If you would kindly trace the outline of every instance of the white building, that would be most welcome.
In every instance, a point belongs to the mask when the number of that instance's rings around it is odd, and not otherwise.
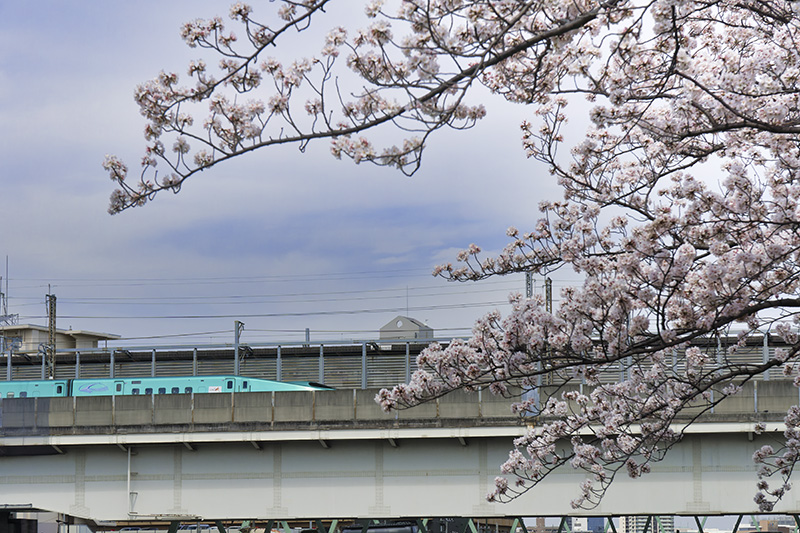
[[[380,340],[399,339],[405,340],[410,339],[432,339],[434,336],[434,330],[425,324],[413,318],[398,315],[380,329]]]
[[[0,326],[0,338],[4,339],[6,343],[0,343],[10,348],[13,354],[38,354],[40,345],[49,343],[49,331],[47,327],[27,324],[15,325]],[[118,335],[80,330],[66,330],[56,329],[55,339],[56,343],[56,351],[90,349],[99,347],[100,343],[105,341],[119,339]]]

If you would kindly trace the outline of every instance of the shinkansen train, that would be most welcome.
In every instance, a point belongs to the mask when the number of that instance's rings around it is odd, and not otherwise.
[[[111,396],[126,395],[178,394],[205,393],[307,391],[333,390],[331,387],[312,382],[282,382],[239,376],[190,376],[186,377],[159,377],[49,380],[0,381],[0,398],[29,397]]]

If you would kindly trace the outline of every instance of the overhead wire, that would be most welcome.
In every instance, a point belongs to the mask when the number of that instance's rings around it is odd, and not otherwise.
[[[480,293],[504,290],[503,286],[520,286],[518,281],[498,280],[491,283],[493,289],[484,289],[488,283],[476,284],[456,284],[434,285],[352,290],[299,292],[264,294],[205,295],[199,296],[127,296],[117,297],[113,296],[91,297],[61,297],[58,301],[74,303],[148,301],[146,302],[165,300],[172,302],[176,300],[184,300],[188,301],[226,299],[239,300],[258,298],[274,298],[343,295],[401,293],[437,290],[446,292],[419,295],[417,296],[443,295],[449,292],[466,293]],[[34,300],[41,301],[41,298],[26,297],[17,297],[16,300]]]
[[[42,288],[48,285],[55,287],[85,286],[100,287],[116,286],[129,287],[153,285],[171,285],[243,283],[264,282],[268,283],[294,281],[340,281],[348,279],[407,277],[402,275],[417,272],[419,277],[423,277],[424,272],[428,278],[431,271],[427,269],[390,269],[390,270],[304,274],[291,274],[256,276],[234,276],[228,277],[214,276],[210,277],[150,278],[95,278],[91,279],[71,278],[24,278],[16,277],[8,280],[12,282],[29,281],[39,281],[39,284],[15,287],[19,289]]]
[[[248,313],[205,315],[160,315],[146,316],[72,315],[65,315],[59,314],[59,319],[93,319],[97,320],[110,319],[156,319],[160,320],[175,319],[213,319],[230,318],[234,319],[257,318],[298,317],[344,315],[382,313],[392,312],[461,309],[507,304],[506,300],[505,301],[484,302],[434,305],[430,306],[417,306],[411,307],[407,306],[387,308],[323,311],[314,311],[275,313]],[[45,314],[38,316],[27,316],[23,318],[41,319],[46,318]]]
[[[364,302],[377,300],[388,301],[406,297],[406,306],[388,306],[376,308],[294,310],[290,311],[192,314],[172,313],[137,315],[112,313],[59,314],[59,320],[199,320],[265,318],[290,318],[344,316],[390,313],[405,313],[463,309],[507,305],[508,299],[473,302],[442,303],[408,306],[409,296],[418,302],[427,298],[458,297],[472,297],[501,292],[508,293],[516,289],[521,292],[524,288],[519,279],[502,278],[471,284],[426,284],[402,287],[325,291],[296,291],[284,293],[230,294],[224,295],[126,296],[98,296],[60,297],[59,303],[66,306],[85,305],[95,306],[98,310],[116,306],[168,306],[203,305],[230,306],[326,304]],[[215,285],[280,281],[284,282],[293,281],[302,284],[306,282],[335,281],[348,278],[361,279],[367,274],[425,272],[427,278],[428,270],[404,270],[275,276],[188,278],[124,278],[116,280],[107,277],[108,286],[127,288],[148,285],[161,289],[170,285],[181,287],[185,285]],[[126,337],[120,340],[148,340],[226,335],[231,333],[226,330]],[[104,286],[96,280],[65,278],[53,283],[54,288],[62,287],[83,288]],[[247,331],[260,337],[275,334],[301,334],[306,330],[288,329],[264,329],[252,328]],[[327,329],[314,332],[334,335],[373,334],[378,330],[333,330]],[[43,301],[38,298],[13,298],[16,307],[41,306]],[[469,332],[470,327],[457,328],[437,328],[437,331]],[[47,319],[46,315],[32,315],[20,317],[27,320]],[[65,286],[64,281],[81,282]],[[562,284],[565,280],[555,280],[554,284]],[[371,276],[389,278],[395,276]],[[21,303],[26,299],[33,303]],[[543,288],[537,283],[537,290]]]

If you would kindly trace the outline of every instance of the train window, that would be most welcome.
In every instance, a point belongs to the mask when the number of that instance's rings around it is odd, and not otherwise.
[[[178,387],[174,387],[171,389],[171,393],[173,394],[177,394],[180,393],[180,388]]]
[[[7,394],[7,398],[13,398],[14,396],[14,392],[8,392]]]
[[[21,398],[27,397],[27,391],[21,391],[19,395],[20,399]]]
[[[141,381],[139,380],[135,380],[131,382],[133,383],[131,384],[141,384]]]
[[[148,387],[146,388],[145,389],[145,394],[150,395],[153,393],[153,388]]]
[[[184,392],[186,393],[190,393],[192,392],[192,388],[190,387],[185,387]]]
[[[226,388],[229,390],[232,390],[233,388],[233,380],[228,380],[226,384]]]
[[[158,393],[161,394],[165,394],[166,392],[166,387],[161,387],[158,389]]]
[[[61,385],[57,385],[56,389],[56,393],[58,394],[62,394],[63,392],[63,386]]]
[[[244,380],[242,384],[242,388],[243,390],[247,390],[248,386],[248,381],[246,380]]]
[[[140,389],[138,388],[133,388],[132,390],[132,394],[135,395],[139,395],[140,393]]]
[[[122,383],[117,383],[116,386],[116,392],[122,392]]]

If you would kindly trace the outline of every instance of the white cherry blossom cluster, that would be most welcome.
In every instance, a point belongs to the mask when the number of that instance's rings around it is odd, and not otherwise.
[[[548,51],[484,73],[483,81],[510,100],[534,104],[537,120],[522,123],[523,146],[529,156],[546,163],[565,190],[564,200],[541,203],[542,218],[530,233],[509,228],[510,243],[497,257],[483,257],[475,244],[458,255],[456,264],[439,265],[433,274],[463,281],[516,272],[548,273],[564,266],[584,275],[583,285],[564,289],[559,309],[551,315],[541,301],[512,298],[513,312],[504,319],[494,313],[476,325],[471,339],[449,347],[433,346],[420,356],[419,370],[408,384],[382,391],[378,399],[386,408],[409,407],[457,388],[487,387],[502,394],[529,390],[514,410],[539,416],[546,422],[516,442],[491,498],[501,500],[519,495],[565,464],[587,473],[573,506],[595,506],[619,471],[638,478],[668,451],[684,427],[758,375],[797,360],[800,259],[800,141],[798,20],[785,3],[620,2],[583,25],[582,30],[547,41]],[[795,409],[786,415],[785,445],[779,450],[765,448],[753,457],[760,467],[756,501],[761,511],[770,511],[789,489],[788,479],[800,453]],[[570,93],[581,93],[598,104],[591,110],[592,127],[571,147],[571,159],[562,156]],[[771,330],[788,344],[763,365],[739,365],[732,356],[750,338]],[[736,343],[719,352],[713,339],[730,336],[733,330],[743,330]],[[538,24],[553,11],[541,10],[528,24]],[[617,383],[602,383],[599,376],[621,375]],[[567,12],[551,20],[578,20]],[[768,477],[782,479],[771,489]]]
[[[546,275],[561,268],[580,273],[584,282],[564,289],[555,313],[541,299],[512,296],[509,316],[491,313],[476,323],[470,339],[427,348],[410,383],[381,392],[378,399],[386,409],[408,407],[454,390],[484,388],[505,396],[527,392],[514,408],[519,414],[540,416],[544,423],[516,442],[491,497],[500,500],[521,494],[562,466],[586,472],[574,505],[595,506],[619,471],[638,478],[665,455],[687,425],[764,372],[782,367],[792,379],[800,348],[800,49],[800,18],[785,0],[722,0],[714,2],[661,0],[405,0],[366,2],[364,28],[322,27],[318,56],[302,58],[280,54],[287,33],[315,30],[328,0],[283,1],[261,15],[247,4],[235,3],[229,14],[238,32],[231,32],[221,18],[189,22],[181,32],[187,44],[207,54],[188,65],[192,85],[182,86],[177,74],[166,72],[137,88],[134,96],[146,121],[146,146],[139,183],[129,183],[127,165],[110,155],[103,166],[119,189],[112,194],[111,213],[143,204],[161,190],[177,190],[193,174],[262,147],[326,139],[334,156],[416,171],[425,148],[440,128],[472,128],[487,112],[471,90],[479,84],[505,100],[529,106],[530,114],[521,125],[523,150],[530,158],[545,164],[564,191],[563,198],[540,202],[541,219],[526,231],[508,229],[509,245],[495,257],[486,257],[475,244],[434,274],[463,282],[521,271]],[[786,494],[790,474],[800,454],[797,412],[788,412],[784,446],[755,454],[761,468],[756,503],[767,511]],[[734,355],[751,337],[778,334],[787,344],[764,364],[738,364]],[[590,101],[589,128],[579,136],[568,123],[577,96]],[[717,339],[733,337],[737,341],[718,350]],[[613,384],[601,378],[611,373],[620,376]]]

